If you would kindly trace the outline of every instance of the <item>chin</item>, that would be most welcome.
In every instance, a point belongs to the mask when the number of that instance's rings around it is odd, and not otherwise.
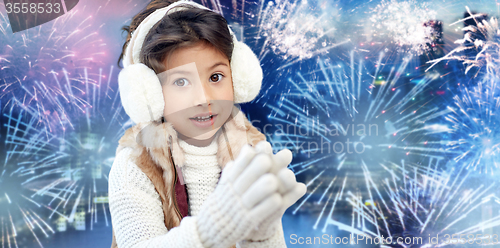
[[[193,139],[200,140],[206,140],[212,138],[220,128],[219,126],[219,128],[205,132],[202,134],[198,135],[194,137],[192,137]]]
[[[205,131],[198,130],[194,131],[194,128],[190,129],[182,128],[184,129],[178,129],[174,127],[183,137],[184,135],[184,139],[192,139],[201,141],[210,139],[211,138],[215,135],[220,128],[221,127],[211,130],[212,129],[208,129]]]

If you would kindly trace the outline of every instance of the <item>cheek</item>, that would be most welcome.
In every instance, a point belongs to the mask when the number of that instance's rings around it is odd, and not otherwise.
[[[223,110],[223,115],[225,120],[224,123],[230,115],[234,105],[234,92],[232,82],[225,87],[224,88],[221,92],[221,98],[219,99],[223,99],[225,100],[220,102],[220,103]]]
[[[186,94],[181,94],[178,92],[174,92],[170,90],[163,88],[163,93],[165,105],[164,108],[164,116],[166,117],[170,115],[172,115],[188,108],[188,101],[189,99],[184,95]]]
[[[221,99],[223,99],[229,101],[234,101],[234,93],[232,88],[229,90],[227,90],[222,93]]]
[[[224,85],[223,90],[221,92],[221,99],[232,101],[234,101],[234,93],[233,84],[231,80],[228,84]]]

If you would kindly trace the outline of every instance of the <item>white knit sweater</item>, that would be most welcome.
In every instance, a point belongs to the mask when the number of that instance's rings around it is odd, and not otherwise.
[[[202,205],[208,197],[214,190],[220,177],[221,168],[218,164],[216,155],[218,147],[217,143],[215,138],[208,147],[199,147],[191,145],[182,140],[179,141],[179,145],[184,152],[185,164],[182,170],[184,181],[186,185],[189,199],[189,213],[193,216],[197,215]]]
[[[132,148],[125,148],[118,153],[112,166],[109,176],[109,205],[112,223],[117,243],[119,248],[168,247],[184,248],[191,247],[203,247],[198,233],[196,218],[201,205],[214,190],[219,178],[220,168],[216,161],[217,142],[214,142],[206,147],[194,147],[182,141],[178,143],[185,152],[185,166],[183,170],[183,175],[188,191],[190,205],[189,209],[191,216],[187,216],[182,219],[179,226],[168,231],[164,224],[164,219],[161,200],[151,181],[130,158]],[[264,242],[238,242],[236,247],[267,247],[271,248],[286,247],[282,227],[272,237]]]

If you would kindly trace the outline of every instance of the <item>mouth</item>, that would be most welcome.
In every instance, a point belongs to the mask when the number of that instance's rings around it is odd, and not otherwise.
[[[213,120],[214,117],[218,115],[216,114],[207,113],[203,114],[200,114],[194,117],[188,119],[194,120],[192,121],[203,122],[207,122]]]
[[[217,114],[214,114],[210,112],[205,112],[207,113],[202,113],[194,116],[194,117],[189,118],[192,123],[196,127],[205,130],[209,128],[214,128],[214,125],[218,116]]]

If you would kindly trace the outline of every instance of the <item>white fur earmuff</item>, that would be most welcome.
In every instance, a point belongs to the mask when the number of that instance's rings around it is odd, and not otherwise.
[[[166,13],[170,10],[169,14],[175,11],[186,9],[181,6],[186,5],[209,10],[209,9],[201,5],[188,0],[181,0],[161,9],[157,10],[142,21],[134,32],[125,50],[123,61],[124,68],[120,73],[118,78],[121,101],[127,115],[136,123],[153,121],[158,120],[162,117],[165,103],[159,79],[155,72],[140,61],[140,52],[147,34],[152,27],[164,17]],[[244,103],[253,100],[258,94],[262,85],[263,74],[259,59],[247,45],[238,41],[236,37],[228,26],[232,37],[234,46],[230,64],[232,73],[234,100],[235,103]]]

